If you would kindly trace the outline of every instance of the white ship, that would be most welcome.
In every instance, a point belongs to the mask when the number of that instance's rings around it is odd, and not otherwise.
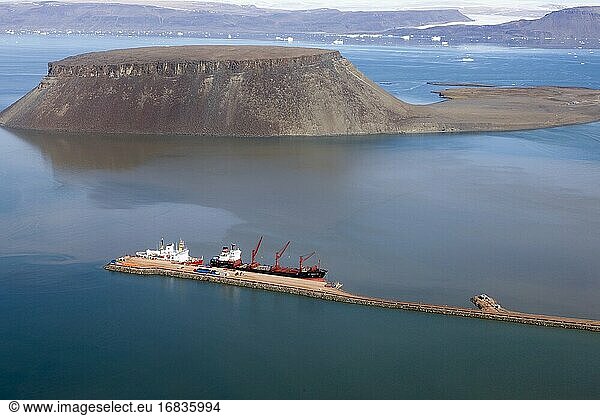
[[[235,244],[231,244],[231,247],[223,247],[221,252],[219,256],[214,256],[210,261],[210,265],[213,267],[236,267],[242,264],[241,257],[242,251]]]
[[[172,243],[165,245],[164,240],[162,237],[157,250],[149,249],[142,251],[136,252],[136,256],[151,259],[158,259],[167,260],[175,262],[184,263],[196,260],[189,255],[189,250],[182,239],[179,240],[178,244]]]

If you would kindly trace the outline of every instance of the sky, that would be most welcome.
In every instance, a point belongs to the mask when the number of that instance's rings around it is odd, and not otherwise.
[[[448,8],[458,8],[462,12],[476,21],[475,23],[492,24],[523,18],[538,18],[549,12],[563,8],[587,5],[593,5],[600,6],[600,0],[590,0],[584,1],[574,0],[434,0],[298,0],[219,0],[215,2],[243,5],[253,5],[266,8],[297,9],[332,8],[343,10],[392,10],[415,9]],[[192,2],[196,0],[60,0],[75,2],[103,2],[126,3],[148,4],[170,6],[176,6],[186,2]],[[0,2],[8,2],[21,1],[29,2],[33,0],[0,0]]]
[[[207,0],[213,2],[249,5],[255,5],[259,7],[295,9],[318,8],[334,8],[348,10],[394,10],[407,9],[438,8],[490,7],[499,8],[505,7],[514,9],[525,8],[552,8],[556,9],[581,5],[600,5],[600,1],[560,0],[555,1],[547,0],[417,0],[298,0]],[[108,0],[117,3],[145,3],[152,4],[203,1],[201,0]],[[91,2],[106,2],[106,0],[57,0],[63,2]],[[0,0],[0,2],[33,2],[36,0]]]

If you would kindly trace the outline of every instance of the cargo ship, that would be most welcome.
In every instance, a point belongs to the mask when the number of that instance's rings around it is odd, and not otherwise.
[[[256,247],[251,251],[251,263],[242,263],[242,251],[234,244],[228,247],[224,247],[219,255],[212,258],[209,264],[213,267],[217,267],[233,269],[243,271],[248,271],[265,274],[296,278],[313,280],[324,281],[327,270],[320,267],[320,260],[314,265],[308,266],[304,263],[317,253],[313,252],[299,257],[299,263],[298,267],[285,267],[280,264],[280,260],[292,241],[288,241],[280,250],[275,253],[275,265],[266,265],[260,264],[255,260],[263,240],[261,236]]]
[[[157,249],[148,249],[136,252],[134,256],[152,260],[161,260],[184,265],[203,266],[198,268],[198,273],[211,273],[211,268],[230,269],[238,271],[246,271],[264,274],[319,281],[325,282],[326,269],[321,268],[319,259],[316,264],[306,265],[307,261],[315,256],[316,251],[299,257],[298,267],[288,267],[280,265],[280,260],[292,242],[287,242],[280,250],[275,253],[275,263],[271,265],[260,264],[255,260],[263,240],[261,236],[251,254],[251,262],[243,263],[241,249],[235,244],[223,247],[220,254],[211,258],[208,267],[205,267],[203,257],[197,258],[191,256],[185,242],[181,239],[176,243],[165,244],[164,239],[160,240]]]
[[[210,266],[214,267],[227,268],[235,268],[242,265],[241,255],[242,253],[235,243],[230,246],[231,247],[225,246],[223,247],[221,252],[218,256],[214,256],[210,261]]]

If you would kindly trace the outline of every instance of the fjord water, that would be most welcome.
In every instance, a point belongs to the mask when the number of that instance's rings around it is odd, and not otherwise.
[[[600,338],[598,334],[337,304],[280,294],[165,278],[145,278],[104,272],[102,264],[120,254],[155,245],[158,238],[185,238],[193,254],[210,257],[225,243],[238,242],[247,255],[260,235],[265,235],[260,261],[272,262],[272,253],[290,238],[293,243],[284,260],[292,265],[301,254],[316,250],[332,278],[343,281],[348,291],[384,297],[466,306],[470,296],[486,291],[510,309],[600,319],[600,123],[526,132],[414,136],[250,139],[52,134],[0,130],[0,313],[0,398],[11,398],[521,398],[600,398]],[[591,51],[461,48],[408,49],[344,47],[341,52],[369,76],[398,97],[419,103],[437,100],[426,81],[477,82],[510,85],[552,84],[600,87],[600,58]],[[7,106],[39,82],[48,61],[84,51],[151,44],[194,43],[194,39],[0,36],[0,109]],[[460,61],[467,54],[474,62]]]

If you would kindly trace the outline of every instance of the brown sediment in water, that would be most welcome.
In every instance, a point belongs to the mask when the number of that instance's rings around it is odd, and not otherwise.
[[[580,88],[542,87],[520,88],[458,88],[439,92],[447,101],[428,105],[411,105],[395,98],[370,80],[335,50],[265,46],[180,46],[126,49],[85,54],[50,63],[48,73],[38,86],[0,114],[0,125],[21,129],[109,133],[176,134],[219,136],[310,136],[519,130],[589,122],[600,120],[600,91]]]

